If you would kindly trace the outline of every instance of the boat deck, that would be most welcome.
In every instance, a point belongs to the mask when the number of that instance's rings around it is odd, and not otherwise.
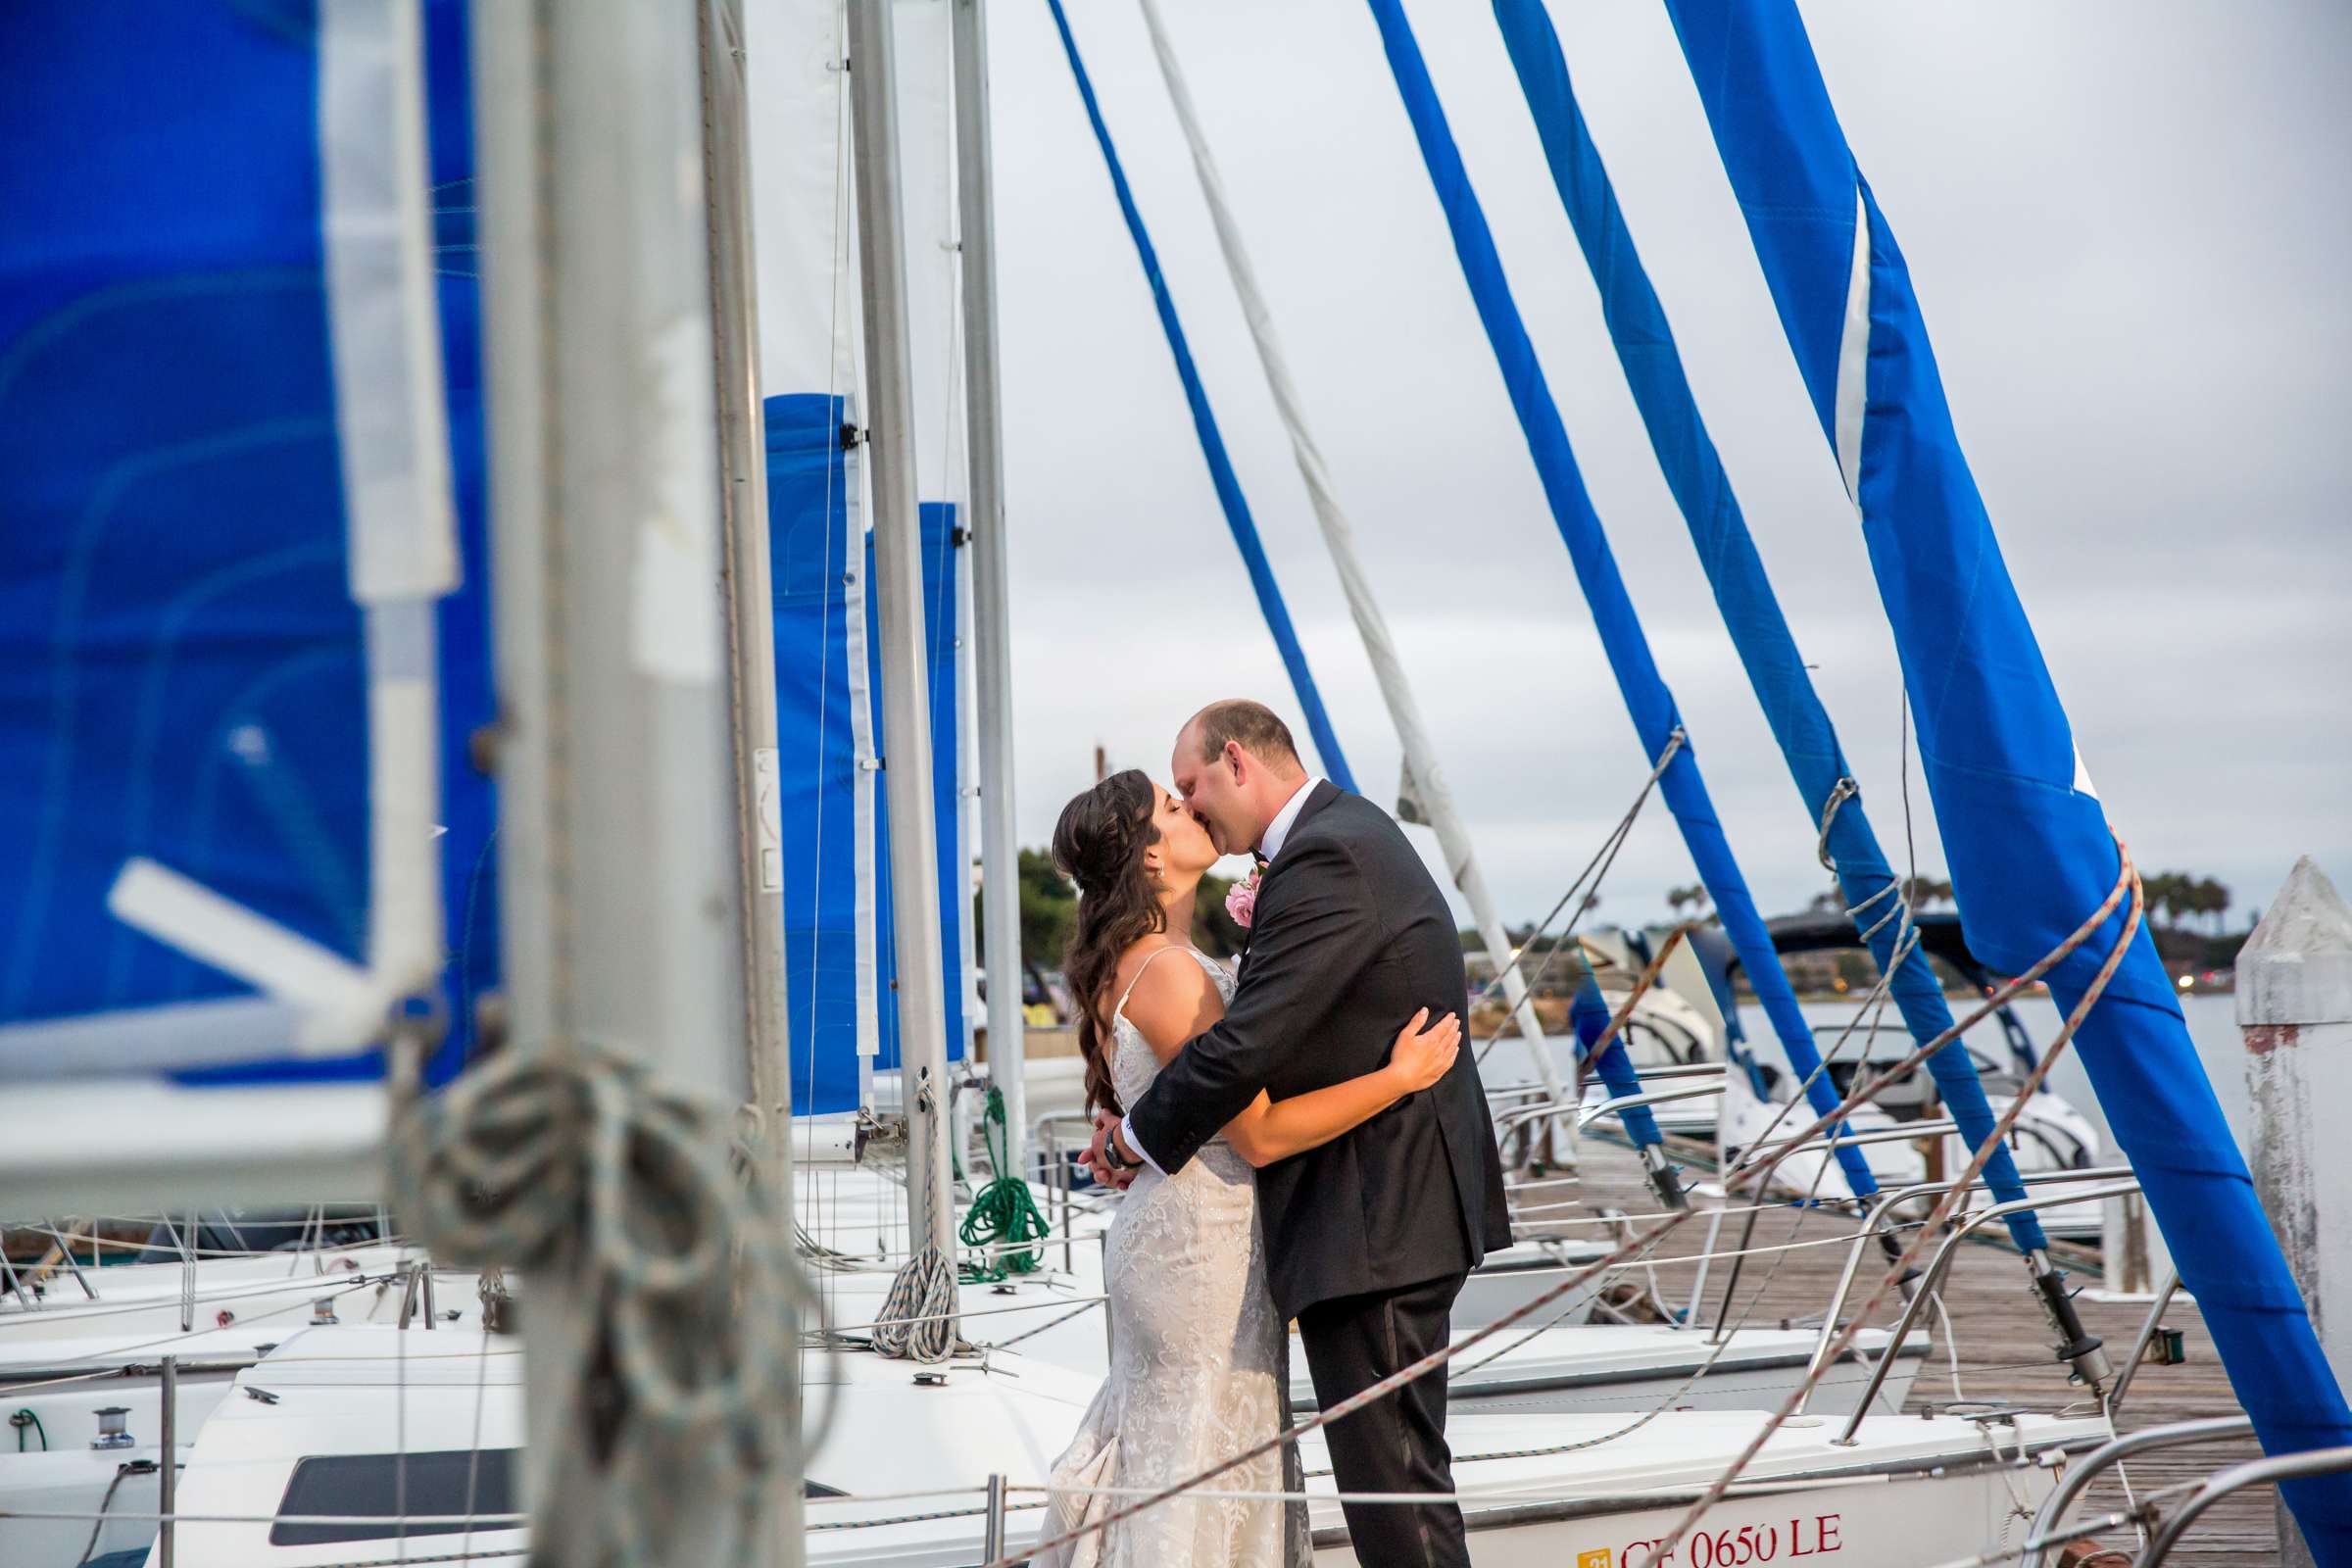
[[[1943,1294],[1959,1342],[1959,1382],[1968,1401],[2016,1402],[2034,1410],[2056,1411],[2077,1397],[2063,1367],[2050,1360],[2050,1334],[2015,1251],[1989,1244],[1968,1247],[1954,1262]],[[2168,1307],[2164,1321],[2185,1336],[2185,1364],[2144,1366],[2133,1381],[2117,1425],[2124,1432],[2185,1420],[2241,1414],[2196,1304],[2183,1293]],[[1846,1249],[1827,1245],[1746,1259],[1733,1308],[1734,1319],[1753,1305],[1748,1324],[1777,1326],[1784,1316],[1817,1315],[1835,1289]],[[2202,1517],[2169,1560],[2179,1568],[2219,1568],[2278,1560],[2275,1492],[2250,1490],[2221,1502]],[[1654,1212],[1656,1203],[1630,1150],[1588,1136],[1583,1142],[1582,1186],[1565,1189],[1593,1204],[1639,1216]],[[2145,1454],[2126,1466],[2139,1494],[2260,1455],[2249,1438]],[[2077,1302],[2088,1331],[2105,1339],[2114,1358],[2127,1353],[2146,1310],[2144,1301],[2102,1302],[2085,1294]],[[1780,1209],[1757,1215],[1753,1247],[1852,1233],[1851,1221]],[[1953,1401],[1951,1373],[1939,1327],[1933,1359],[1920,1370],[1906,1408],[1914,1411]],[[1664,1241],[1659,1258],[1690,1257],[1705,1249],[1705,1220],[1690,1221]],[[1677,1306],[1689,1300],[1694,1265],[1659,1267],[1660,1292]],[[2121,1509],[2126,1499],[2111,1473],[2091,1487],[2083,1507],[2097,1514]],[[1710,1317],[1721,1305],[1728,1265],[1718,1262],[1709,1276],[1706,1312]],[[2125,1562],[2137,1543],[2121,1528],[2098,1538],[2103,1546],[2126,1548]],[[1718,1247],[1736,1247],[1740,1220],[1726,1220]],[[1864,1297],[1879,1276],[1868,1269],[1872,1251],[1854,1291]],[[1872,1320],[1891,1327],[1896,1308],[1886,1307]],[[2095,1270],[2077,1277],[2095,1289]],[[1585,1226],[1579,1233],[1599,1239],[1604,1232]]]

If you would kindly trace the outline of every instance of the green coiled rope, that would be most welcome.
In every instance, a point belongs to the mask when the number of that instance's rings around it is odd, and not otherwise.
[[[1009,1166],[1005,1112],[1001,1089],[991,1086],[988,1091],[983,1117],[983,1136],[996,1176],[977,1192],[959,1226],[959,1239],[965,1248],[983,1250],[962,1263],[958,1274],[964,1283],[992,1283],[1034,1272],[1042,1265],[1043,1249],[1019,1245],[1044,1241],[1052,1227],[1037,1206],[1027,1181]]]

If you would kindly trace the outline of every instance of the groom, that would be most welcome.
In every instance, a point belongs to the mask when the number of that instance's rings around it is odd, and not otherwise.
[[[1141,1162],[1173,1173],[1261,1092],[1286,1099],[1376,1069],[1414,1009],[1468,1016],[1462,950],[1449,906],[1398,827],[1380,808],[1304,772],[1286,724],[1262,704],[1235,699],[1204,708],[1177,736],[1172,782],[1223,854],[1253,852],[1262,868],[1236,997],[1221,1022],[1187,1044],[1120,1122],[1104,1118],[1087,1162],[1121,1187]],[[1448,1343],[1450,1304],[1485,1252],[1511,1243],[1494,1137],[1471,1052],[1462,1053],[1445,1078],[1328,1144],[1261,1169],[1257,1180],[1272,1290],[1282,1314],[1298,1320],[1317,1398],[1327,1408]],[[1452,1492],[1443,1367],[1324,1429],[1342,1492]],[[1365,1565],[1453,1568],[1469,1561],[1459,1508],[1449,1503],[1345,1505],[1356,1558]]]

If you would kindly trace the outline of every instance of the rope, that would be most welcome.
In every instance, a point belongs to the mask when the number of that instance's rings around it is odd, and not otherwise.
[[[1860,792],[1857,782],[1848,775],[1838,780],[1826,802],[1820,821],[1817,845],[1817,858],[1824,870],[1836,872],[1836,864],[1829,849],[1829,839],[1832,825],[1841,806],[1848,800],[1857,798]]]
[[[1652,790],[1687,741],[1686,732],[1678,725],[1671,733],[1637,797],[1579,874],[1502,970],[1481,988],[1477,1000],[1484,1001],[1503,982],[1504,975],[1517,969],[1559,915],[1584,891],[1587,878],[1592,879],[1590,895],[1596,895]],[[1568,945],[1578,921],[1594,904],[1590,896],[1569,918],[1568,924],[1551,946],[1529,988],[1532,992],[1547,975],[1562,947]],[[1477,1063],[1481,1066],[1501,1036],[1499,1024],[1494,1034],[1478,1043]],[[1596,1044],[1589,1055],[1596,1055],[1606,1042]]]
[[[2121,864],[2117,881],[2104,901],[2080,927],[2025,972],[1998,989],[1978,1011],[1924,1046],[1891,1070],[1869,1081],[1795,1141],[1800,1144],[1849,1112],[2059,963],[2095,934],[2128,899],[2129,909],[2121,935],[2043,1055],[1963,1171],[1932,1208],[1919,1229],[1814,1370],[1804,1377],[1733,1462],[1649,1551],[1647,1562],[1663,1563],[1705,1512],[1717,1503],[1829,1368],[1848,1353],[1864,1327],[1975,1183],[2090,1010],[2096,1005],[2140,928],[2145,900],[2132,857],[2119,836],[2115,840]],[[1786,1152],[1753,1177],[1734,1178],[1726,1190],[1743,1180],[1768,1180]]]
[[[872,1329],[871,1340],[876,1352],[886,1357],[916,1360],[927,1364],[942,1362],[952,1354],[957,1342],[954,1327],[958,1303],[955,1271],[937,1249],[928,1245],[896,1274],[884,1302],[883,1316]]]
[[[1106,1297],[1088,1301],[1063,1314],[1002,1341],[990,1342],[982,1348],[992,1349],[1005,1348],[1091,1311],[1103,1300],[1107,1300]]]
[[[1051,1236],[1051,1225],[1037,1206],[1029,1183],[1009,1167],[1005,1111],[1001,1088],[989,1087],[983,1118],[983,1138],[996,1177],[977,1192],[957,1231],[964,1247],[989,1250],[977,1260],[967,1255],[958,1271],[964,1283],[993,1283],[1034,1272],[1041,1266],[1043,1250],[1024,1245]]]
[[[512,1049],[469,1070],[431,1101],[416,1093],[414,1054],[401,1057],[393,1147],[395,1177],[433,1250],[475,1267],[514,1265],[571,1300],[595,1303],[568,1383],[545,1394],[582,1411],[572,1455],[595,1479],[567,1492],[597,1514],[587,1533],[612,1544],[611,1562],[659,1562],[678,1530],[706,1540],[709,1524],[632,1505],[629,1498],[704,1495],[736,1521],[735,1555],[752,1550],[751,1531],[774,1473],[797,1473],[819,1438],[781,1429],[798,1367],[784,1324],[795,1306],[811,1306],[809,1289],[728,1130],[737,1110],[659,1085],[644,1066],[593,1042],[566,1040],[538,1051]]]

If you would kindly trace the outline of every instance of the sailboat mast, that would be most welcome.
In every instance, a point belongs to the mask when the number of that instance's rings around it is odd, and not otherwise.
[[[703,159],[695,19],[676,8],[604,6],[592,25],[555,26],[544,8],[491,5],[471,10],[492,489],[502,924],[514,1057],[589,1082],[616,1055],[669,1086],[739,1104],[748,1091],[742,882],[738,875],[715,457],[710,279],[705,189],[677,177]],[[616,1469],[675,1476],[668,1494],[636,1511],[663,1561],[724,1561],[743,1516],[710,1485],[709,1433],[646,1418],[602,1435],[579,1412],[597,1384],[608,1300],[558,1272],[537,1278],[525,1328],[534,1557],[554,1563],[606,1560]],[[788,1298],[748,1303],[758,1311],[792,1315]]]
[[[721,545],[720,557],[726,591],[739,884],[743,909],[745,1029],[751,1097],[760,1119],[758,1177],[768,1190],[770,1217],[780,1226],[793,1214],[792,1111],[785,953],[773,602],[758,324],[742,0],[705,0],[698,8]],[[799,1562],[805,1538],[800,1479],[778,1472],[770,1488],[768,1506],[776,1561]],[[801,1420],[799,1382],[794,1379],[777,1421],[786,1444],[797,1443]]]
[[[1340,505],[1332,476],[1306,421],[1298,394],[1174,53],[1155,0],[1143,0],[1143,15],[1234,285],[1321,530],[1362,642],[1395,724],[1418,798],[1439,839],[1449,877],[1461,892],[1502,983],[1511,1018],[1528,1046],[1544,1091],[1558,1101],[1566,1091],[1527,994],[1527,984],[1497,908],[1477,862],[1469,834],[1452,798],[1386,621],[1355,552],[1351,526]]]
[[[853,191],[857,212],[866,387],[866,505],[872,526],[883,714],[883,775],[888,815],[901,1073],[908,1144],[910,1247],[919,1253],[927,1245],[952,1261],[956,1255],[947,1123],[948,1080],[933,772],[905,259],[890,0],[850,0],[848,11],[853,140]]]
[[[991,1081],[1002,1091],[1005,1111],[1006,1172],[1025,1174],[1025,1037],[1012,747],[1007,583],[990,125],[984,0],[952,0],[953,43],[968,470],[967,527],[970,532],[973,601],[972,632],[978,722],[984,959],[988,977],[987,1021]]]

